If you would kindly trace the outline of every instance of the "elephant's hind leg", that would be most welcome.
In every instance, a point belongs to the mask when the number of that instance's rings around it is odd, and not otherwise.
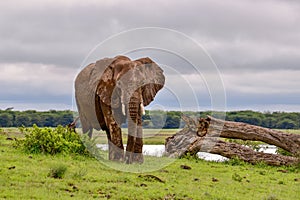
[[[82,128],[82,132],[83,134],[87,134],[89,137],[90,139],[92,136],[93,129],[91,125],[82,114],[80,117],[80,120]]]

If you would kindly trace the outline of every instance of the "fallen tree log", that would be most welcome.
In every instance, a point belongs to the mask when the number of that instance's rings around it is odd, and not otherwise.
[[[195,154],[200,151],[203,152],[208,152],[221,155],[228,158],[232,158],[236,157],[244,161],[251,163],[265,162],[266,164],[278,166],[281,165],[293,165],[299,163],[300,161],[299,157],[286,156],[274,154],[270,154],[261,152],[257,152],[248,147],[239,144],[226,142],[218,137],[222,137],[238,139],[247,139],[268,142],[277,146],[278,141],[292,142],[295,148],[298,144],[298,142],[293,140],[293,138],[299,139],[300,137],[295,136],[290,136],[290,134],[283,134],[284,139],[281,138],[281,133],[276,131],[273,133],[271,128],[269,132],[272,132],[271,136],[267,135],[268,131],[263,128],[246,124],[245,123],[229,122],[216,119],[209,117],[205,119],[201,118],[196,121],[183,115],[183,118],[186,123],[186,127],[171,137],[167,138],[165,143],[166,155],[170,157],[180,157],[188,153]],[[296,151],[289,148],[284,148],[291,151],[295,155],[299,153],[299,145]],[[220,129],[223,125],[224,129]],[[256,133],[257,129],[260,133]],[[262,133],[262,136],[257,134]]]
[[[293,134],[271,129],[248,124],[239,122],[223,121],[209,116],[205,119],[200,119],[198,123],[202,123],[202,124],[197,125],[203,127],[200,131],[208,133],[210,137],[213,137],[220,136],[218,137],[237,139],[257,141],[261,141],[281,148],[291,153],[296,156],[300,154],[300,134]],[[203,123],[207,123],[209,124],[208,127],[204,127]]]

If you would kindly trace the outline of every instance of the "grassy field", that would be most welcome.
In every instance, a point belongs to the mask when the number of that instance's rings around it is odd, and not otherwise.
[[[144,144],[164,144],[166,138],[171,136],[180,130],[181,129],[145,129],[143,130]],[[94,134],[95,137],[98,137],[99,143],[104,144],[108,143],[107,142],[107,140],[105,132],[101,131],[95,131]],[[296,130],[291,129],[287,130],[279,130],[281,131],[289,133],[298,134],[300,134],[300,130]],[[126,142],[127,140],[128,129],[122,129],[123,137],[123,141]]]
[[[145,129],[144,128],[143,133],[144,144],[164,144],[165,140],[165,138],[169,137],[176,133],[179,129]],[[107,143],[107,139],[106,135],[104,131],[94,131],[94,137],[96,137],[100,144],[105,144]],[[123,140],[125,144],[127,140],[128,129],[122,129]]]
[[[144,144],[164,144],[166,138],[171,136],[181,129],[144,129],[143,132]],[[94,130],[93,133],[93,137],[97,138],[98,143],[101,144],[107,144],[107,137],[105,132],[104,131],[100,131]],[[23,137],[23,134],[21,134],[19,129],[17,128],[11,127],[13,128],[2,128],[3,132],[7,132],[5,133],[10,137]],[[123,140],[126,144],[127,138],[128,130],[126,129],[122,129],[123,136]],[[77,129],[77,132],[81,133],[81,129]]]
[[[300,134],[300,130],[290,129],[286,130],[279,130],[282,131],[287,132],[287,133]]]
[[[237,199],[288,200],[299,199],[300,195],[300,171],[299,167],[271,167],[263,165],[252,165],[243,163],[235,160],[224,163],[209,162],[193,158],[187,158],[174,160],[164,167],[153,171],[141,173],[131,173],[115,170],[93,158],[84,157],[76,155],[65,156],[61,155],[54,156],[26,154],[13,147],[14,141],[6,139],[9,137],[19,135],[15,128],[0,132],[0,199],[185,199],[232,200]],[[129,167],[141,168],[146,167],[147,164],[164,162],[164,158],[146,157],[146,164],[140,165],[133,165]],[[54,178],[54,171],[62,172],[62,178]],[[121,169],[127,169],[128,165],[114,163]]]
[[[171,136],[181,129],[143,129],[144,144],[164,144],[166,138]],[[93,133],[93,137],[97,138],[97,142],[100,144],[107,144],[107,140],[106,133],[103,131],[98,131],[94,130]],[[18,128],[17,128],[11,127],[13,128],[1,128],[11,137],[23,137]],[[122,128],[123,138],[123,142],[126,143],[127,139],[128,130],[125,128],[123,130]],[[290,129],[288,130],[279,130],[284,132],[296,134],[300,134],[300,130],[296,130]],[[81,133],[81,129],[77,129],[77,132]]]

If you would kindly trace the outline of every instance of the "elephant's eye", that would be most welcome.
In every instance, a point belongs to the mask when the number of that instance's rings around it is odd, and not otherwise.
[[[121,82],[119,81],[117,81],[117,85],[116,83],[117,87],[121,88],[119,87],[121,87]]]

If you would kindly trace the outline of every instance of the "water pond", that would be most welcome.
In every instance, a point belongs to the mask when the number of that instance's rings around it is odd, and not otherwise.
[[[163,145],[144,145],[143,148],[143,153],[144,155],[160,157],[163,156],[163,155],[165,151],[165,146]],[[210,161],[220,161],[220,162],[228,160],[227,158],[216,154],[213,154],[204,152],[200,152],[197,154],[199,158]],[[267,153],[276,154],[277,147],[272,145],[260,145],[260,147],[259,151],[262,152]],[[108,145],[106,144],[98,144],[97,147],[103,150],[108,150]]]

